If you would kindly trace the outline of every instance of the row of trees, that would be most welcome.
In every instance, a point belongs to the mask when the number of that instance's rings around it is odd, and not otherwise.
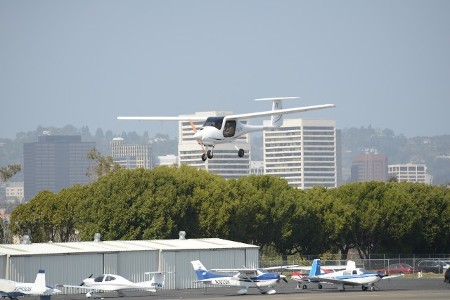
[[[318,187],[305,191],[291,188],[284,179],[267,175],[251,176],[230,180],[187,166],[175,167],[160,167],[150,170],[131,170],[119,169],[100,177],[96,182],[83,186],[75,186],[63,190],[57,194],[47,191],[41,192],[29,202],[16,208],[11,215],[10,230],[16,235],[29,234],[33,242],[84,240],[92,240],[94,233],[99,232],[106,240],[133,239],[160,239],[177,238],[179,231],[185,230],[190,238],[217,237],[274,248],[281,255],[295,254],[306,255],[340,251],[345,256],[350,249],[356,249],[363,256],[372,253],[441,253],[450,250],[450,189],[420,184],[389,182],[350,183],[331,190]]]

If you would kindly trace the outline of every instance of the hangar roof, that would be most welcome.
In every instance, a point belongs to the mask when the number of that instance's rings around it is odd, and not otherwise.
[[[85,253],[101,253],[110,252],[154,250],[173,251],[177,251],[199,249],[233,249],[240,248],[244,249],[251,248],[259,248],[258,246],[217,238],[205,238],[203,239],[184,239],[156,240],[102,241],[73,242],[59,243],[51,243],[9,244],[0,244],[0,255],[10,255],[10,256],[54,254]]]

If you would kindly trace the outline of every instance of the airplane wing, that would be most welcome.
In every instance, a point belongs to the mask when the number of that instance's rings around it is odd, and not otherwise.
[[[322,109],[334,107],[337,105],[333,104],[324,104],[322,105],[318,105],[301,107],[289,108],[285,109],[273,110],[261,112],[248,113],[244,114],[240,114],[230,115],[226,116],[226,119],[229,120],[245,119],[261,117],[268,116],[283,114],[288,114],[292,113],[309,111]]]
[[[95,291],[99,291],[98,289],[90,287],[78,285],[66,285],[58,284],[60,285],[56,285],[56,287],[73,288],[79,289],[82,290]]]
[[[382,279],[390,279],[402,276],[404,276],[404,274],[398,274],[394,275],[385,275],[380,278]]]
[[[211,271],[221,273],[242,273],[251,274],[255,273],[258,269],[254,269],[244,268],[242,269],[211,269]]]
[[[176,116],[170,117],[172,116],[120,116],[116,118],[119,120],[128,120],[149,121],[203,121],[207,119],[207,117],[195,116]]]

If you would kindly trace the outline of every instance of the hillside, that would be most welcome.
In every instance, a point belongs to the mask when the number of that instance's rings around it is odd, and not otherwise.
[[[390,129],[376,129],[369,127],[342,129],[342,168],[350,168],[353,157],[367,149],[374,149],[380,153],[387,155],[389,164],[406,163],[410,162],[427,164],[429,174],[434,176],[433,184],[446,184],[450,182],[450,135],[446,135],[430,137],[421,137],[407,138],[402,135],[397,135]],[[23,143],[37,141],[37,136],[45,130],[49,131],[53,134],[81,135],[83,141],[96,141],[97,149],[104,155],[110,155],[110,149],[109,144],[112,138],[119,136],[123,137],[128,144],[152,143],[155,156],[170,154],[177,155],[177,140],[166,135],[156,134],[151,137],[146,131],[142,136],[134,132],[113,133],[109,130],[104,131],[100,128],[96,130],[95,134],[91,133],[88,127],[78,129],[71,125],[67,125],[63,128],[45,128],[39,127],[34,131],[18,133],[15,139],[0,139],[0,166],[5,166],[16,163],[23,164]],[[262,135],[254,134],[251,139],[254,160],[262,160]],[[11,181],[18,181],[23,180],[23,172],[19,172]]]

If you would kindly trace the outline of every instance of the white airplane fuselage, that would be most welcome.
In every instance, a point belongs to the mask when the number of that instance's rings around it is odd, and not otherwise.
[[[135,283],[128,280],[121,276],[117,275],[103,275],[96,278],[88,278],[83,280],[84,285],[89,288],[96,289],[94,290],[112,291],[139,289],[151,291],[156,291],[156,287],[149,281],[145,282],[141,282]],[[102,277],[103,277],[102,281],[95,281]],[[114,278],[108,281],[108,277]]]
[[[261,131],[268,127],[263,126],[249,125],[240,122],[236,122],[236,127],[234,135],[228,137],[224,135],[224,132],[222,128],[219,129],[213,126],[205,126],[200,129],[194,134],[193,138],[198,141],[201,141],[202,145],[214,147],[217,144],[230,143],[242,136],[248,133]]]
[[[247,279],[239,278],[232,276],[234,277],[221,277],[212,279],[208,282],[204,282],[206,283],[221,286],[235,286],[245,288],[266,287],[270,287],[276,285],[279,279],[273,279],[259,280],[256,278],[251,278],[251,280]]]

